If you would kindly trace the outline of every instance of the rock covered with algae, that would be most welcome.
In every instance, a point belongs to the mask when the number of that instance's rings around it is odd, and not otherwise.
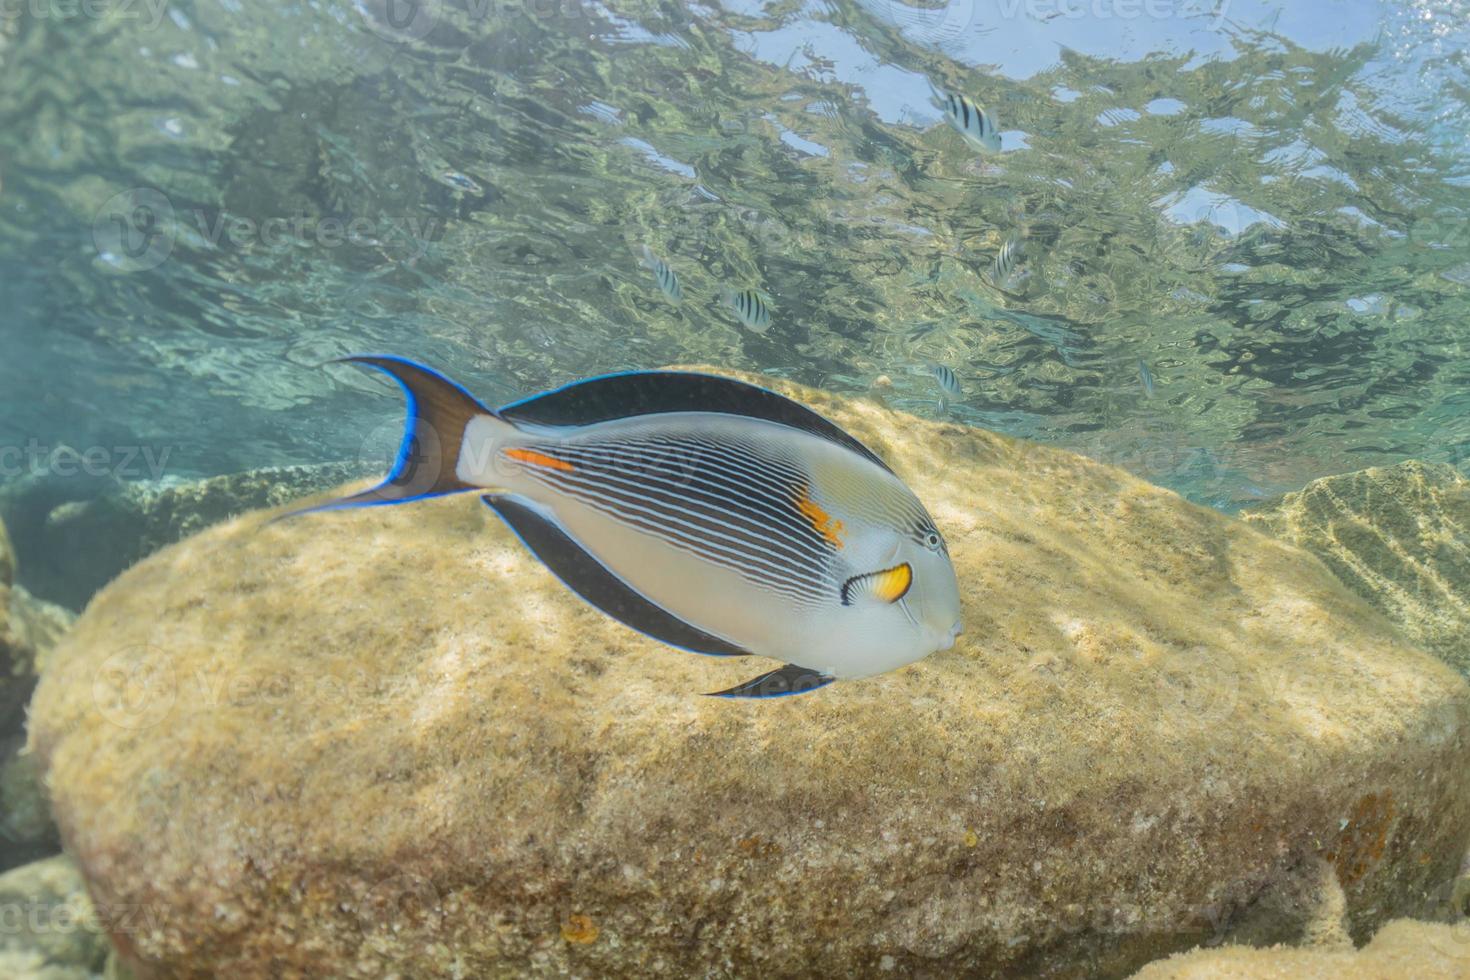
[[[33,757],[17,753],[24,743],[25,708],[47,655],[76,616],[57,606],[36,599],[14,581],[16,565],[3,522],[0,522],[0,870],[53,853],[59,848]]]
[[[766,669],[769,663],[699,657],[659,645],[600,615],[566,592],[471,495],[268,524],[269,513],[246,514],[155,553],[103,590],[53,655],[32,707],[31,743],[46,765],[60,830],[99,903],[164,909],[149,928],[113,938],[138,977],[915,974],[1121,976],[1151,960],[1211,940],[1266,944],[1308,937],[1330,897],[1343,931],[1363,940],[1390,917],[1423,914],[1456,873],[1470,830],[1470,687],[1453,670],[1414,647],[1308,554],[1087,458],[762,379],[830,416],[885,457],[926,502],[948,538],[963,589],[966,632],[956,647],[903,670],[767,703],[700,698]]]
[[[109,948],[103,923],[88,898],[82,878],[66,856],[54,856],[0,874],[0,975],[10,980],[92,980],[104,967]],[[123,920],[117,921],[118,928],[128,928]]]
[[[1451,924],[1396,920],[1384,926],[1364,948],[1280,948],[1261,949],[1237,946],[1189,952],[1150,965],[1136,974],[1133,980],[1220,980],[1227,977],[1248,980],[1463,980],[1470,975],[1470,922]]]
[[[1348,587],[1368,601],[1401,627],[1410,638],[1470,675],[1470,482],[1449,465],[1409,461],[1395,466],[1369,469],[1314,481],[1301,490],[1250,510],[1241,516],[1279,537],[1317,554]]]

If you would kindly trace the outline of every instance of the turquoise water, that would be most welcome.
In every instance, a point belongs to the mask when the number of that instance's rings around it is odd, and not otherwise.
[[[529,949],[548,974],[608,975],[621,950],[673,973],[729,948],[777,976],[782,929],[832,894],[798,951],[812,962],[858,948],[843,909],[877,923],[870,966],[893,976],[942,968],[1001,941],[1015,976],[1061,935],[1078,975],[1119,975],[1141,961],[1204,940],[1276,941],[1306,906],[1306,875],[1346,886],[1354,940],[1382,914],[1465,918],[1469,864],[1459,683],[1399,640],[1465,671],[1467,487],[1445,467],[1419,466],[1320,486],[1257,526],[1318,558],[1134,487],[1098,502],[1055,497],[1077,475],[1047,461],[1008,487],[996,468],[962,470],[997,482],[934,496],[945,508],[917,577],[907,561],[843,580],[919,604],[940,565],[938,526],[962,540],[966,634],[913,674],[876,681],[844,677],[824,693],[729,724],[699,694],[741,684],[677,674],[684,652],[637,661],[630,632],[584,634],[488,535],[424,583],[397,564],[460,547],[473,527],[377,511],[378,524],[243,522],[164,553],[67,628],[112,578],[173,541],[241,512],[382,471],[401,440],[402,405],[382,380],[331,358],[380,351],[438,366],[494,406],[595,374],[701,363],[789,380],[1087,454],[1230,513],[1318,478],[1416,459],[1470,473],[1470,0],[0,0],[0,874],[67,846],[106,916],[105,899],[168,928],[96,931],[63,953],[89,979],[134,948],[210,970],[240,948],[314,955],[342,915],[358,917],[341,949],[362,976],[389,933],[409,938],[383,962],[446,949],[469,963],[515,964]],[[0,978],[20,963],[18,920],[57,903],[0,880]],[[986,152],[946,122],[934,88],[984,106],[1000,145]],[[561,553],[630,625],[673,627],[628,584],[619,591]],[[840,518],[794,497],[805,535],[843,549]],[[698,901],[643,919],[658,892],[714,879]],[[736,527],[743,545],[779,543],[784,520]],[[852,870],[832,893],[802,877],[825,860]],[[579,819],[615,828],[606,838],[556,836]],[[631,898],[586,906],[566,881]],[[762,612],[720,595],[721,611],[763,626]],[[661,797],[668,768],[700,795]],[[989,438],[927,444],[989,453]],[[1402,638],[1328,576],[1404,630]]]
[[[133,466],[122,476],[200,476],[271,464],[358,459],[377,469],[397,439],[397,408],[371,379],[316,363],[349,352],[380,349],[429,360],[496,402],[597,372],[695,362],[755,370],[1086,452],[1222,509],[1296,488],[1311,478],[1409,458],[1463,465],[1470,454],[1470,271],[1467,16],[1464,0],[1308,3],[1004,0],[610,4],[581,0],[281,4],[20,0],[0,12],[0,432],[9,466],[57,444],[98,448],[121,469],[122,449],[141,446],[163,465]],[[1002,153],[978,154],[930,105],[929,82],[984,104],[1000,122]],[[719,300],[722,288],[758,288],[774,311],[769,331],[751,332]],[[638,262],[645,243],[677,270],[684,301],[672,304]],[[1022,242],[1024,259],[1004,291],[989,273],[1006,238]],[[953,370],[960,390],[942,392],[931,366]]]

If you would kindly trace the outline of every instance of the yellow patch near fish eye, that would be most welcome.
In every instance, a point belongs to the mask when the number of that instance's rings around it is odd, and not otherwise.
[[[544,467],[566,472],[573,472],[576,468],[573,464],[537,451],[528,449],[510,448],[503,451],[506,457],[531,465]]]
[[[839,550],[845,546],[842,537],[845,529],[843,522],[832,517],[821,507],[811,500],[806,490],[802,489],[796,498],[795,503],[798,511],[822,537]]]
[[[912,583],[912,570],[909,564],[905,563],[876,574],[872,589],[873,596],[889,603],[895,602],[906,594]]]

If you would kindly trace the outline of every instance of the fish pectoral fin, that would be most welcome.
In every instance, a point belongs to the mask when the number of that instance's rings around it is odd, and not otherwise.
[[[711,692],[705,696],[731,698],[770,698],[808,693],[833,682],[836,678],[812,669],[792,664],[761,675],[734,687],[718,692]]]
[[[485,494],[482,498],[512,530],[532,553],[569,589],[608,616],[654,639],[692,652],[714,656],[745,656],[750,652],[697,628],[652,601],[634,589],[590,553],[558,524],[522,498],[507,494]]]
[[[871,600],[887,604],[898,602],[908,593],[913,581],[912,567],[906,562],[889,568],[852,576],[841,586],[840,597],[843,605],[848,606],[864,600]]]

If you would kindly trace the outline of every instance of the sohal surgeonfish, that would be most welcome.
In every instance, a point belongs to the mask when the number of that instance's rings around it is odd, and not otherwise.
[[[860,678],[891,670],[951,646],[961,629],[958,585],[944,539],[920,501],[874,453],[817,413],[770,391],[730,379],[683,372],[639,372],[592,378],[493,410],[428,367],[388,355],[343,358],[385,372],[403,386],[408,402],[406,429],[395,464],[383,484],[308,511],[393,504],[446,494],[494,489],[482,498],[564,585],[617,621],[671,645],[711,656],[767,656],[787,665],[717,694],[728,697],[770,697],[809,691],[838,679]]]

